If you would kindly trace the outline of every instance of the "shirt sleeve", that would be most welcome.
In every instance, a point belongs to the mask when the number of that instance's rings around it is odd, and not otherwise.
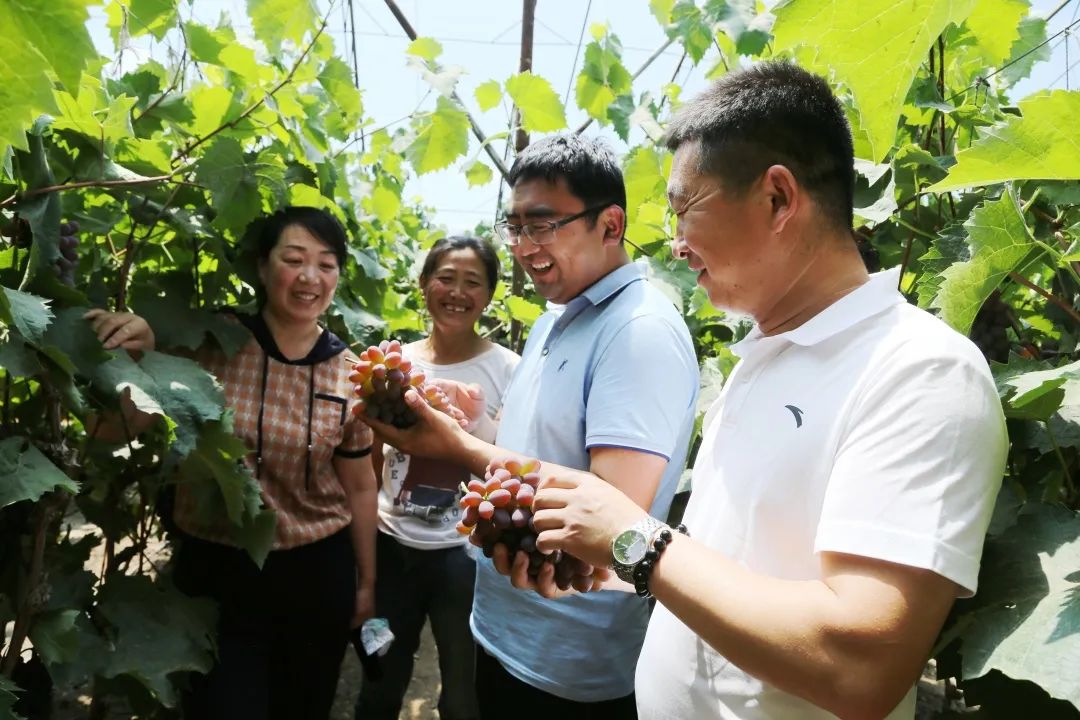
[[[335,449],[334,454],[340,457],[353,458],[363,457],[370,454],[374,439],[373,433],[367,424],[352,416],[350,411],[350,416],[344,429],[341,443]]]
[[[643,451],[671,459],[695,396],[698,379],[697,363],[688,336],[678,331],[666,318],[656,315],[642,315],[633,318],[617,331],[593,368],[586,401],[586,448],[609,446]]]
[[[895,353],[884,366],[877,369],[851,410],[842,435],[824,501],[815,542],[815,551],[843,552],[931,570],[962,586],[968,595],[975,593],[983,541],[1002,479],[1008,440],[997,391],[981,357],[971,357],[975,350],[952,357],[911,357],[915,352],[924,353],[921,347]]]

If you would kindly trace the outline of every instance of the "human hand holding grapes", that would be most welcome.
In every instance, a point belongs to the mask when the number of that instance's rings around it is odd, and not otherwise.
[[[538,461],[513,457],[496,459],[489,464],[484,480],[475,478],[470,481],[460,502],[464,511],[458,530],[469,535],[470,542],[481,548],[486,556],[492,558],[497,571],[510,577],[514,587],[534,591],[549,599],[571,593],[597,590],[608,575],[605,565],[593,566],[559,550],[544,552],[536,547],[536,531],[533,525],[533,506],[535,491],[540,479]]]
[[[533,501],[533,522],[538,534],[536,544],[541,551],[548,552],[559,550],[570,553],[591,564],[606,566],[611,562],[612,540],[619,534],[643,518],[647,513],[616,487],[591,473],[560,468],[557,474],[544,478]]]

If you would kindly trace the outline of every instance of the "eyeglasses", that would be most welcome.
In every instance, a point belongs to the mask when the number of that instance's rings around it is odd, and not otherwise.
[[[556,236],[556,230],[584,217],[610,207],[614,203],[606,203],[587,208],[580,212],[556,221],[550,221],[534,222],[521,225],[511,224],[505,221],[496,223],[494,229],[501,239],[510,246],[518,245],[522,236],[530,240],[533,244],[542,245],[552,242]]]

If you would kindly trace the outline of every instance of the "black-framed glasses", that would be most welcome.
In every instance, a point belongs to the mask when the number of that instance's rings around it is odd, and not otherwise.
[[[494,229],[501,239],[510,246],[518,245],[522,236],[530,240],[533,244],[540,245],[548,244],[554,240],[558,229],[586,216],[601,211],[615,203],[608,203],[589,207],[580,212],[556,221],[540,221],[517,225],[503,221],[494,224]]]

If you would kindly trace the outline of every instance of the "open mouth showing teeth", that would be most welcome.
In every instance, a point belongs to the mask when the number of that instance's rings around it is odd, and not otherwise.
[[[319,296],[317,294],[309,293],[294,293],[294,297],[300,300],[309,302],[318,299]]]
[[[544,263],[534,264],[532,266],[533,271],[538,273],[542,273],[548,271],[554,264],[549,261]]]
[[[443,307],[447,311],[455,313],[463,313],[467,312],[467,308],[463,307],[463,306],[444,304]]]

